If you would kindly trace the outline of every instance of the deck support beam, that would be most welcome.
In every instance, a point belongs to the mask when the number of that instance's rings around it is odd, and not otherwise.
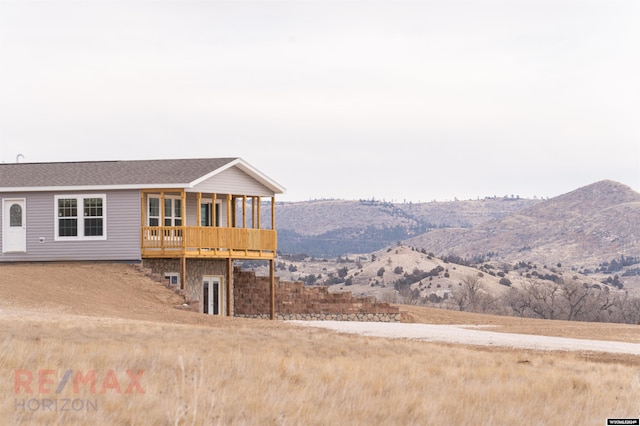
[[[228,271],[226,295],[227,316],[233,316],[234,312],[233,313],[232,294],[234,284],[234,280],[233,259],[231,258],[227,258],[227,271]]]
[[[186,289],[187,271],[187,264],[186,266],[187,259],[184,255],[180,260],[180,287],[181,291]]]
[[[258,229],[261,229],[261,197],[257,196],[259,197],[255,197],[256,203],[257,203],[256,208],[256,220],[257,226],[254,226]]]
[[[246,229],[247,227],[247,197],[248,196],[244,195],[242,197],[242,217],[243,219],[242,228]]]
[[[217,210],[217,193],[212,194],[212,226],[215,227],[219,227],[223,225],[220,222],[219,216],[223,214]],[[215,247],[213,252],[217,252],[219,248]],[[222,209],[222,200],[220,204],[220,205]]]
[[[203,226],[202,223],[201,204],[202,206],[202,193],[198,192],[196,196],[197,198],[197,206],[196,211],[197,219],[196,226]],[[182,222],[186,224],[186,220],[182,220],[184,221]],[[184,217],[187,214],[183,214]]]
[[[275,260],[271,258],[269,262],[270,266],[270,319],[275,321],[275,313],[276,315],[275,308]]]
[[[277,229],[275,227],[275,197],[272,197],[271,200],[271,229],[273,230]]]

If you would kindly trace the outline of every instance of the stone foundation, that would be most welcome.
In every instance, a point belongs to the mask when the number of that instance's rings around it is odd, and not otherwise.
[[[196,300],[200,305],[199,311],[202,313],[201,304],[203,281],[203,276],[219,276],[223,277],[222,284],[223,291],[221,296],[225,301],[222,305],[226,307],[226,292],[228,279],[227,272],[227,261],[215,259],[187,259],[187,277],[185,291],[186,296],[190,297],[187,302],[191,304]],[[233,307],[233,297],[231,300],[231,307]]]
[[[226,291],[228,278],[227,271],[227,261],[218,259],[186,259],[186,277],[180,277],[181,281],[184,282],[184,295],[186,302],[198,312],[202,312],[202,305],[201,300],[202,296],[203,276],[219,276],[223,277],[223,294],[225,298],[225,307],[226,305]],[[150,269],[162,278],[165,273],[180,273],[181,267],[181,259],[171,259],[155,258],[153,259],[143,259],[143,266]],[[231,305],[233,308],[233,296],[231,299]]]
[[[156,275],[159,280],[164,281],[164,273],[180,273],[180,259],[171,259],[156,258],[152,259],[143,259],[142,264],[143,267],[149,269]],[[181,281],[184,278],[180,277]]]
[[[379,303],[372,297],[354,297],[350,292],[330,293],[327,287],[307,287],[301,282],[280,282],[279,278],[275,276],[275,301],[276,319],[285,320],[323,320],[389,322],[399,322],[403,319],[398,307],[391,307],[388,303]],[[229,310],[224,311],[224,315],[252,318],[270,318],[270,277],[257,277],[254,272],[234,268]],[[227,259],[186,259],[186,277],[180,277],[184,284],[183,294],[190,310],[202,312],[203,277],[208,276],[219,276],[223,278],[222,293],[225,309],[227,304]],[[160,280],[166,272],[180,274],[181,259],[143,259],[143,267],[151,270]]]

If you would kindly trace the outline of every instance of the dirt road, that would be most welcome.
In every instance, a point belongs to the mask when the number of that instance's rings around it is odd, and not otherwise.
[[[614,353],[640,355],[640,344],[615,341],[589,340],[547,336],[492,332],[487,330],[488,326],[443,325],[423,324],[388,323],[327,321],[291,321],[291,323],[302,326],[324,328],[343,333],[347,333],[392,338],[418,339],[428,341],[471,345],[505,347],[540,350],[578,351]]]

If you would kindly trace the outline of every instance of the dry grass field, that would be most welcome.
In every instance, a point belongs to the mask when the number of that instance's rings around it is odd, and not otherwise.
[[[640,417],[640,357],[589,353],[532,351],[473,347],[340,334],[278,322],[208,317],[172,308],[180,299],[127,265],[97,265],[0,265],[0,414],[3,424],[274,425],[362,425],[488,424],[603,425],[608,417]],[[406,307],[415,322],[490,324],[503,331],[637,342],[638,328],[622,325],[577,324],[513,319]]]

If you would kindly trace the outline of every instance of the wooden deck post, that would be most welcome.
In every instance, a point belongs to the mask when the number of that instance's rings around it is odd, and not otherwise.
[[[197,221],[196,226],[201,227],[202,225],[201,209],[202,197],[202,193],[198,191],[197,196],[197,211],[196,209],[197,217]]]
[[[187,275],[186,256],[183,255],[181,258],[181,262],[180,266],[181,270],[180,273],[181,277],[180,284],[180,288],[185,291],[186,287]]]
[[[183,256],[186,255],[187,248],[186,243],[186,192],[182,189],[180,198],[181,200],[181,209],[180,213],[181,227],[182,228],[181,233],[181,242],[182,246]],[[199,211],[199,205],[197,210]]]
[[[273,252],[274,258],[270,259],[270,278],[271,312],[271,319],[274,320],[275,318],[275,256],[278,254],[275,252]],[[273,196],[271,201],[272,207],[271,215],[272,217],[272,230],[275,230],[275,196]]]
[[[165,223],[165,194],[162,190],[160,193],[160,216],[158,225],[161,227],[160,230],[160,244],[161,252],[164,253],[164,243],[165,237],[164,239],[165,233],[164,229]]]
[[[271,202],[271,229],[273,230],[277,229],[275,227],[275,197],[272,197]]]
[[[227,269],[228,273],[227,282],[226,301],[227,305],[227,316],[233,316],[234,312],[233,307],[233,299],[232,295],[233,287],[234,276],[233,265],[233,261],[230,257],[227,260]]]
[[[247,228],[247,211],[246,213],[247,207],[247,197],[248,196],[244,195],[242,197],[242,213],[243,223],[242,228],[245,229]]]
[[[211,225],[215,227],[216,226],[218,226],[218,219],[216,213],[217,195],[215,192],[212,196],[212,207],[211,218],[212,222]]]
[[[145,192],[141,190],[141,216],[140,237],[140,246],[142,250],[144,247],[144,228],[147,224],[146,225],[145,213],[146,215],[145,200]]]
[[[275,319],[275,264],[275,260],[271,258],[269,262],[270,264],[270,319],[273,320]]]
[[[262,227],[260,221],[260,206],[262,203],[262,199],[259,197],[254,197],[253,199],[255,204],[256,210],[256,220],[254,223],[257,225],[253,227],[257,229],[262,229]]]

